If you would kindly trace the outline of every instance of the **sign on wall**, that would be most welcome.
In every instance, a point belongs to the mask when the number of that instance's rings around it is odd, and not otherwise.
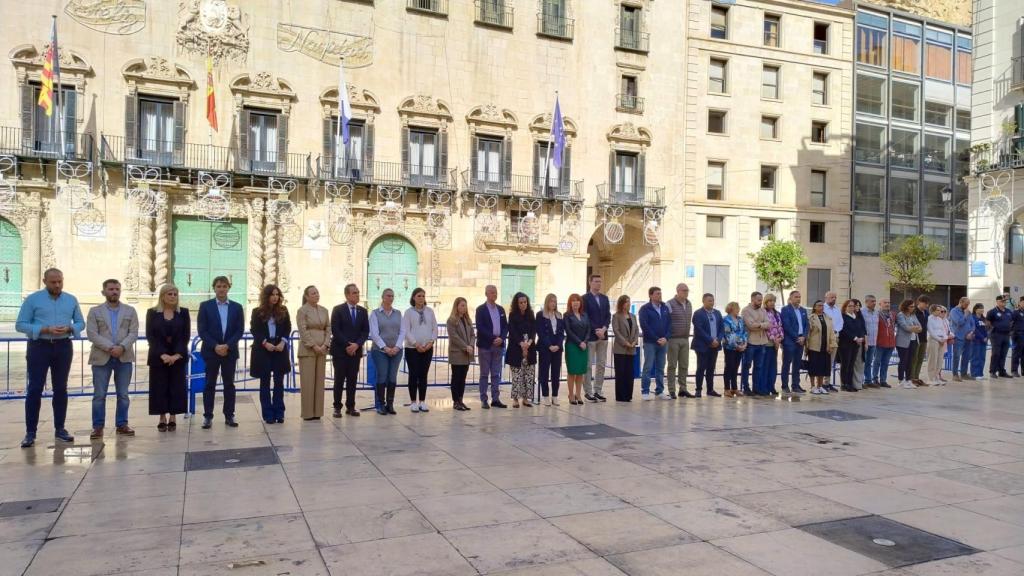
[[[129,35],[137,33],[145,27],[147,7],[145,0],[69,0],[65,6],[64,10],[67,15],[83,26],[102,33],[116,35]]]

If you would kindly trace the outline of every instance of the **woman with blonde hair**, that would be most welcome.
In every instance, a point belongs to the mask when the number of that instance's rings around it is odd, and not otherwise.
[[[330,347],[331,330],[329,311],[324,307],[319,305],[320,295],[316,286],[310,285],[303,290],[302,305],[297,311],[296,320],[299,336],[299,341],[296,353],[299,365],[301,408],[301,416],[303,420],[318,420],[323,416],[324,400],[326,357]]]
[[[941,376],[946,346],[950,338],[950,332],[947,317],[947,310],[943,306],[935,304],[929,308],[930,313],[927,324],[927,370],[928,380],[926,384],[933,386],[940,386],[945,384],[945,380]]]
[[[469,366],[474,361],[475,351],[474,344],[476,337],[472,321],[468,312],[468,304],[466,299],[458,296],[454,301],[451,313],[446,323],[448,340],[448,356],[451,369],[451,392],[454,410],[467,411],[471,409],[464,404],[463,398]]]
[[[548,294],[544,300],[542,308],[536,315],[536,330],[538,338],[537,344],[539,371],[539,383],[544,404],[558,406],[558,398],[561,369],[565,337],[565,322],[563,316],[557,309],[557,298],[555,294]]]
[[[159,415],[158,431],[176,430],[176,414],[188,412],[186,387],[188,350],[191,333],[191,324],[189,310],[179,306],[179,289],[172,284],[164,284],[160,289],[156,305],[147,312],[146,325],[146,336],[149,347],[147,361],[149,368],[149,415]]]
[[[740,316],[740,305],[734,301],[728,303],[725,308],[725,315],[723,319],[724,329],[724,344],[725,362],[723,378],[724,379],[725,397],[743,396],[742,392],[737,389],[737,375],[743,355],[748,345],[748,333],[743,320]]]

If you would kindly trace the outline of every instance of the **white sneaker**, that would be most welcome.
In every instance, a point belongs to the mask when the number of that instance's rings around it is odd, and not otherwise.
[[[905,380],[901,382],[900,387],[904,389],[913,389],[917,387],[911,382],[906,380]]]
[[[661,394],[657,396],[662,400],[671,400],[672,398],[670,394],[666,392],[664,392]]]
[[[550,403],[550,405],[555,406],[559,406],[559,402],[557,397],[552,397]]]
[[[654,399],[653,395],[650,393],[645,393],[641,394],[641,396],[642,400],[649,401]]]
[[[822,394],[822,390],[821,388],[815,387],[810,390],[810,394],[815,395],[820,395]]]
[[[425,402],[420,401],[418,406],[420,412],[429,412],[429,410]]]
[[[419,404],[416,402],[412,402],[410,405],[410,411],[414,413],[419,412]]]

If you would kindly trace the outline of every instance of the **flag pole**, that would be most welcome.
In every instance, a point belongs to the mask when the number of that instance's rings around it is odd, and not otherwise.
[[[53,66],[56,70],[55,79],[53,90],[54,100],[57,110],[56,119],[58,135],[58,140],[60,148],[60,158],[66,159],[66,146],[62,104],[63,102],[62,93],[62,89],[60,81],[60,74],[58,40],[56,30],[56,23],[57,17],[54,13],[52,16],[52,41],[53,45],[51,48],[53,62]],[[51,126],[54,121],[53,117],[51,117]]]
[[[548,177],[550,166],[550,160],[551,150],[553,143],[550,138],[547,146],[547,150],[543,181],[542,196],[546,198],[547,197]],[[554,126],[555,118],[553,114],[552,119],[552,135],[554,132]],[[558,92],[556,89],[556,105],[558,101]]]
[[[212,84],[212,64],[210,46],[210,40],[207,38],[207,61],[210,67],[210,72],[207,79],[208,89],[212,89],[215,91]],[[213,139],[213,128],[208,119],[207,123],[208,135],[208,144],[212,155]],[[207,97],[207,107],[209,100]]]

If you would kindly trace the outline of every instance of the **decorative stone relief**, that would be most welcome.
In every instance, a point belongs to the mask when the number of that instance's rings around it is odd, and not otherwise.
[[[147,6],[145,0],[69,0],[65,6],[64,12],[75,21],[88,28],[102,33],[116,35],[129,35],[137,33],[145,27],[146,21]]]
[[[248,274],[249,284],[248,291],[255,294],[262,288],[264,276],[264,254],[263,213],[264,201],[258,198],[250,201],[246,206],[249,226],[249,257]]]
[[[269,223],[265,228],[264,236],[265,240],[264,249],[263,284],[277,283],[279,254],[280,250],[278,239],[278,227]]]
[[[133,226],[130,243],[129,255],[125,263],[125,269],[123,285],[125,291],[134,293],[139,291],[139,284],[140,268],[144,263],[140,261],[138,256],[140,243],[140,237],[144,223],[140,220],[135,220]]]
[[[493,103],[473,108],[466,117],[467,123],[474,124],[487,124],[501,126],[511,128],[515,128],[518,124],[518,120],[514,113],[507,109],[500,109]]]
[[[649,146],[651,141],[651,132],[645,128],[636,126],[629,122],[625,123],[616,125],[608,132],[607,137],[609,140],[633,143]]]
[[[180,90],[186,91],[192,88],[195,83],[184,67],[159,56],[152,56],[145,58],[139,58],[129,61],[122,69],[122,73],[129,85],[129,91],[133,93],[135,85],[153,83],[176,86]]]
[[[152,284],[154,290],[158,290],[160,286],[166,284],[169,280],[170,269],[169,265],[170,257],[169,230],[169,210],[165,206],[156,219],[156,230],[154,247],[153,251],[154,255],[153,277]]]
[[[280,22],[277,26],[277,45],[282,52],[297,52],[318,61],[337,66],[344,60],[345,68],[362,68],[373,63],[373,38],[369,37]]]
[[[972,2],[965,0],[874,0],[875,4],[887,6],[945,22],[965,27],[970,27],[972,20]]]
[[[180,0],[176,41],[179,49],[194,56],[204,56],[208,53],[214,61],[218,63],[223,60],[244,61],[249,49],[249,26],[239,8],[228,4],[226,0]]]
[[[54,233],[50,213],[52,206],[52,202],[47,202],[41,213],[40,233],[41,249],[41,270],[57,267],[57,264],[53,242]]]

